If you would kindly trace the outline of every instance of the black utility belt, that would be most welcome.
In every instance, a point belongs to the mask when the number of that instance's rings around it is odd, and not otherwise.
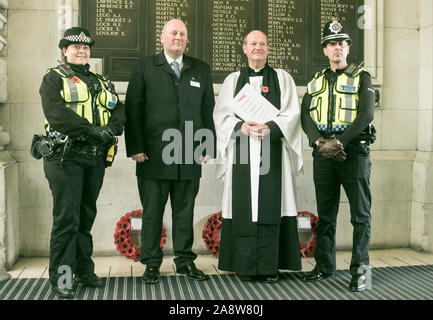
[[[83,155],[90,157],[105,156],[107,153],[107,148],[105,147],[94,146],[90,145],[80,144],[76,144],[72,143],[68,151],[71,152],[78,154]]]
[[[371,138],[369,135],[361,134],[361,135],[351,140],[352,141],[348,144],[356,143],[357,144],[358,143],[366,145],[370,145],[372,142]],[[327,139],[331,139],[335,138],[337,139],[345,132],[330,132],[332,133],[327,132],[319,131],[323,138]]]
[[[335,138],[339,139],[337,138],[345,132],[333,132],[319,131],[323,138],[327,139],[331,139]]]

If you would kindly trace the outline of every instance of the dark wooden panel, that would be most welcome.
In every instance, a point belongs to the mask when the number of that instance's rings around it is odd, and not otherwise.
[[[164,23],[173,18],[178,18],[184,21],[188,30],[187,54],[203,60],[210,64],[214,82],[221,83],[228,74],[247,64],[242,48],[243,39],[248,32],[254,29],[260,29],[268,35],[270,49],[269,62],[272,67],[284,69],[291,73],[297,85],[305,85],[314,73],[328,65],[328,60],[323,54],[321,43],[322,32],[326,21],[336,18],[343,22],[353,40],[349,60],[353,62],[362,62],[364,55],[364,33],[360,27],[363,13],[360,9],[365,0],[80,0],[80,25],[89,29],[96,42],[92,50],[92,56],[103,58],[104,72],[114,80],[125,81],[129,79],[134,62],[138,57],[154,54],[161,51],[160,36]]]

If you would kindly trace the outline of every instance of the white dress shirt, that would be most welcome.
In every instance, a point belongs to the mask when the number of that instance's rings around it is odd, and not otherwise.
[[[183,55],[182,55],[177,59],[175,60],[168,56],[166,52],[164,50],[164,54],[168,63],[173,70],[173,66],[170,64],[174,61],[177,61],[179,65],[179,69],[182,70],[183,66]]]

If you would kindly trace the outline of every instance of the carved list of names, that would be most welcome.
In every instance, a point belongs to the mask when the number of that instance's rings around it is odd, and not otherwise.
[[[252,0],[236,0],[232,1],[222,0],[206,1],[208,18],[209,23],[208,26],[209,33],[206,57],[211,66],[213,74],[232,72],[239,69],[242,65],[242,59],[244,55],[242,49],[243,40],[246,34],[251,30],[252,24]]]
[[[267,17],[268,42],[270,47],[269,64],[275,68],[283,68],[294,76],[299,75],[305,75],[306,71],[306,48],[304,38],[306,31],[305,15],[306,11],[306,2],[303,0],[268,0]]]
[[[238,70],[246,64],[246,58],[242,48],[243,40],[247,33],[254,29],[262,30],[267,34],[270,48],[269,62],[272,67],[284,69],[291,73],[297,84],[305,84],[314,73],[328,63],[321,47],[321,39],[324,25],[327,21],[337,18],[344,24],[353,41],[350,58],[359,62],[363,60],[363,31],[359,24],[362,17],[364,1],[360,0],[80,0],[80,11],[83,27],[87,27],[96,41],[91,56],[104,58],[104,73],[114,75],[113,80],[129,80],[135,58],[162,52],[160,35],[165,23],[174,18],[181,19],[187,25],[188,39],[186,53],[209,63],[214,81],[221,83],[228,74]]]
[[[96,41],[95,48],[126,49],[138,49],[138,12],[139,6],[136,0],[96,0],[91,4],[95,6],[94,8],[96,15],[94,23],[94,30],[90,30]]]

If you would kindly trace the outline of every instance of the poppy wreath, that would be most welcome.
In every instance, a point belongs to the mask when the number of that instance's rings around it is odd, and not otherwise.
[[[133,260],[138,261],[140,260],[140,247],[133,243],[131,239],[131,216],[142,216],[143,212],[141,208],[140,210],[132,211],[126,214],[117,222],[114,237],[115,240],[114,243],[121,255]],[[167,240],[166,239],[167,235],[165,226],[162,223],[162,229],[160,245],[162,251]]]
[[[301,212],[298,212],[298,216],[310,216],[311,230],[312,231],[314,236],[312,240],[308,243],[301,243],[299,244],[301,256],[304,257],[313,257],[316,248],[317,242],[317,230],[319,218],[312,213],[310,212],[305,211]]]
[[[220,250],[220,242],[219,231],[221,227],[222,221],[221,219],[222,213],[220,210],[220,212],[213,214],[206,222],[202,233],[202,237],[207,248],[214,256],[217,256]]]

